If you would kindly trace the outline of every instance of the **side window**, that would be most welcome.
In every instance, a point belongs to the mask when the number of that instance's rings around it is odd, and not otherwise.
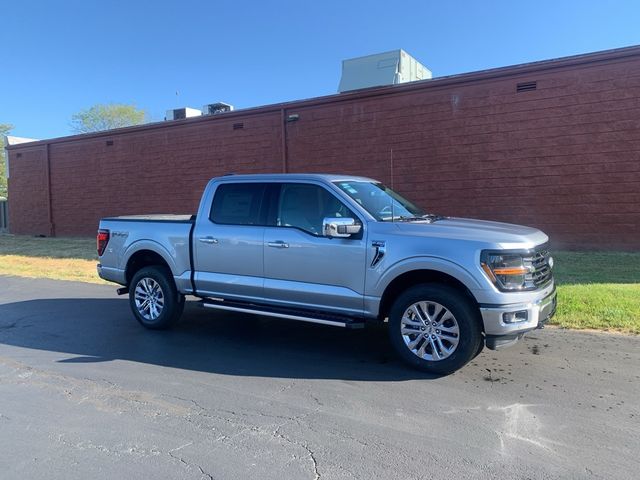
[[[265,225],[265,221],[262,206],[263,199],[265,192],[266,184],[250,183],[245,184],[233,183],[219,185],[216,190],[210,215],[210,219],[214,222],[220,224],[247,225]]]
[[[297,227],[311,234],[319,236],[323,234],[322,229],[323,219],[328,217],[337,218],[358,218],[342,202],[329,192],[320,186],[309,184],[291,184],[282,184],[278,205],[277,226]]]

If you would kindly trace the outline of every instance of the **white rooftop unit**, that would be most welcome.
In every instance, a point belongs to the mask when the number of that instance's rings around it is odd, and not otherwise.
[[[342,75],[338,89],[340,93],[347,91],[379,86],[398,84],[432,78],[432,72],[403,50],[399,49],[387,52],[343,60],[342,65]]]
[[[234,109],[233,105],[222,102],[213,103],[204,105],[202,110],[204,115],[208,116],[209,115],[215,115],[228,112],[235,110]]]
[[[188,107],[184,107],[176,109],[167,110],[165,120],[169,121],[170,120],[179,120],[187,118],[200,116],[203,114],[200,110]]]
[[[36,139],[6,135],[5,138],[5,145],[7,146],[11,146],[26,143],[35,142],[40,140]]]

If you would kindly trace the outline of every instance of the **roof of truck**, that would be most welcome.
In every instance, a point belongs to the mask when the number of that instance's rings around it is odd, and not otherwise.
[[[280,173],[278,174],[230,174],[220,177],[215,178],[216,181],[234,181],[238,180],[245,181],[280,181],[303,180],[318,180],[327,182],[344,181],[359,181],[376,182],[376,180],[370,178],[359,176],[340,174],[322,174],[300,173]]]

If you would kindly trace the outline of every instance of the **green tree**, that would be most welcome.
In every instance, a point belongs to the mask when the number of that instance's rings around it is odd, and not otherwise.
[[[84,133],[100,131],[141,124],[145,122],[146,116],[146,111],[139,109],[134,105],[120,104],[97,104],[85,110],[83,110],[73,115],[70,124],[71,128],[74,133]]]
[[[8,134],[13,127],[12,125],[6,124],[0,124],[0,197],[7,198],[7,186],[6,169],[4,136]]]

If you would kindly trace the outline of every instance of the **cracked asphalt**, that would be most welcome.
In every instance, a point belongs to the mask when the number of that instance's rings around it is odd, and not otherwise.
[[[433,378],[406,368],[394,358],[380,325],[357,331],[234,314],[208,312],[189,302],[182,321],[173,331],[148,332],[134,321],[125,298],[116,296],[114,287],[0,276],[0,476],[4,479],[45,478],[54,479],[290,479],[453,478],[470,479],[635,478],[640,450],[640,337],[546,329],[531,333],[525,341],[504,352],[484,351],[473,363],[451,377]]]

